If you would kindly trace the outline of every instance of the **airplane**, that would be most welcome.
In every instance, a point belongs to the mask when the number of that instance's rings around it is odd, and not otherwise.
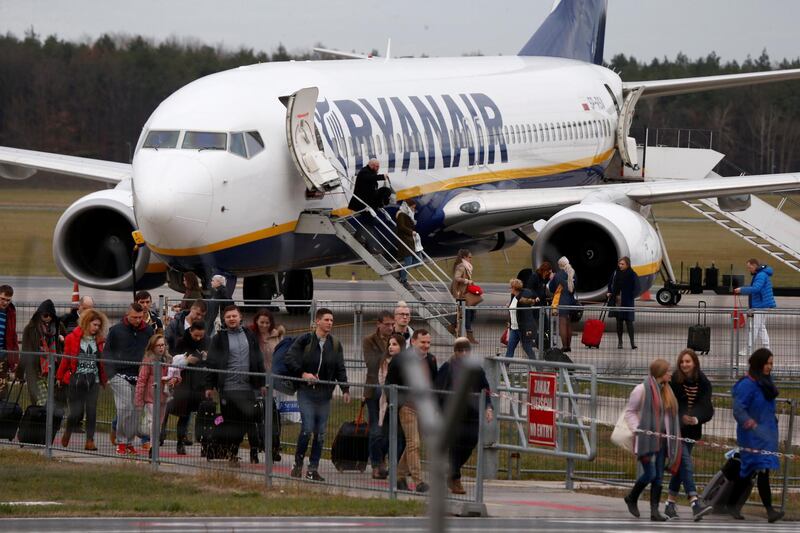
[[[156,288],[166,281],[179,291],[182,272],[194,271],[206,282],[214,272],[244,278],[245,299],[270,299],[281,292],[287,300],[308,300],[314,295],[311,268],[360,261],[359,256],[335,235],[298,232],[298,222],[305,213],[324,212],[334,217],[347,215],[355,174],[371,157],[379,160],[399,199],[417,199],[417,229],[426,251],[434,258],[450,257],[465,246],[476,253],[503,249],[526,237],[532,222],[541,221],[532,250],[533,265],[567,255],[576,270],[578,298],[590,299],[602,296],[619,257],[628,255],[645,291],[652,287],[666,250],[648,217],[651,204],[800,188],[800,174],[787,174],[606,184],[605,172],[616,153],[627,166],[637,166],[635,141],[627,135],[638,99],[800,78],[800,69],[655,81],[625,81],[602,64],[607,6],[606,0],[556,0],[552,11],[515,57],[422,58],[287,62],[245,66],[197,79],[163,100],[144,125],[131,164],[0,147],[0,176],[22,180],[41,170],[106,182],[115,188],[91,193],[68,207],[55,227],[53,250],[56,265],[67,278],[97,289]],[[133,256],[133,230],[140,230],[147,246]]]

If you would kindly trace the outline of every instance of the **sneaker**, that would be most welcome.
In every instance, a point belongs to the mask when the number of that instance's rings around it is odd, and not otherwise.
[[[373,467],[372,470],[372,479],[380,480],[387,479],[388,475],[388,472],[386,471],[381,467]]]
[[[675,519],[679,518],[677,511],[676,506],[674,502],[667,502],[664,513],[667,517],[671,519]],[[693,510],[694,512],[694,505]]]
[[[123,456],[127,454],[127,449],[125,445],[126,444],[118,444],[117,446],[116,453],[117,455],[121,455]]]
[[[282,458],[280,452],[277,450],[273,450],[272,453],[272,459],[273,463],[281,462]]]
[[[145,451],[149,451],[151,448],[151,444],[150,442],[146,442],[142,444],[142,450]]]
[[[782,511],[776,511],[772,509],[768,509],[768,521],[769,523],[773,523],[783,518],[785,513]]]
[[[415,485],[415,492],[420,493],[425,493],[429,491],[429,485],[423,481],[420,482]]]
[[[291,477],[296,478],[300,478],[302,475],[302,465],[295,464],[292,469],[290,475]]]
[[[397,483],[397,490],[402,491],[408,491],[409,489],[406,479],[399,479]]]
[[[305,478],[308,480],[319,482],[323,482],[326,480],[315,470],[308,470],[306,473]]]
[[[178,442],[176,448],[176,454],[179,455],[187,455],[187,454],[184,443],[182,442]]]
[[[125,446],[125,450],[127,455],[137,455],[137,452],[134,446],[130,444],[129,444]]]
[[[703,516],[710,513],[714,507],[703,504],[699,499],[693,502],[692,505],[693,521],[697,522],[701,520]]]

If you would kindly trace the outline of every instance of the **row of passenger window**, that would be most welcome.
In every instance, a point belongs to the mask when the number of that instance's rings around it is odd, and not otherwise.
[[[209,132],[185,131],[180,145],[182,149],[207,150],[226,150],[244,158],[251,158],[264,150],[264,142],[258,131],[223,133],[225,132]],[[181,131],[153,130],[148,133],[142,146],[143,148],[164,149],[174,149],[178,147]]]
[[[598,120],[506,125],[502,129],[494,128],[489,130],[489,142],[498,140],[505,144],[528,144],[613,137],[612,122],[607,119]],[[351,137],[334,139],[333,148],[337,155],[346,158],[352,153],[362,152],[361,146],[366,145],[369,151],[381,156],[386,142],[386,151],[402,152],[405,146],[409,152],[417,152],[426,150],[422,135],[417,132],[411,135],[396,133],[394,140],[394,149],[390,146],[392,139],[386,140],[383,136],[375,135],[374,140],[369,137]],[[454,140],[456,145],[463,147],[474,146],[474,138],[472,130],[465,124],[463,129],[449,130],[450,138]],[[484,137],[479,125],[479,138]]]

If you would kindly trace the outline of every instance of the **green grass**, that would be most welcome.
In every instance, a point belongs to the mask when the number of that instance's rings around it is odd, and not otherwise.
[[[348,497],[292,488],[278,488],[268,491],[259,483],[242,480],[233,474],[211,473],[195,476],[156,472],[146,465],[78,464],[65,461],[49,461],[40,454],[14,450],[0,449],[0,468],[4,479],[0,487],[0,502],[43,500],[58,502],[63,505],[35,507],[0,505],[0,516],[130,516],[135,515],[158,516],[397,516],[418,515],[423,512],[423,504],[415,501],[392,501],[385,499]]]

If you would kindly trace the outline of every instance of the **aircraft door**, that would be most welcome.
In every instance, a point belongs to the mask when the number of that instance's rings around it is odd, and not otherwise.
[[[319,91],[316,86],[302,89],[289,96],[287,100],[286,131],[287,141],[291,157],[298,171],[304,179],[309,190],[329,191],[340,186],[341,181],[338,173],[324,153],[320,138],[316,130],[314,119],[315,109]]]
[[[634,113],[636,104],[645,87],[639,87],[632,90],[625,96],[623,104],[621,108],[618,122],[616,136],[617,146],[623,164],[636,170],[639,170],[638,160],[638,156],[635,139],[628,136]]]

